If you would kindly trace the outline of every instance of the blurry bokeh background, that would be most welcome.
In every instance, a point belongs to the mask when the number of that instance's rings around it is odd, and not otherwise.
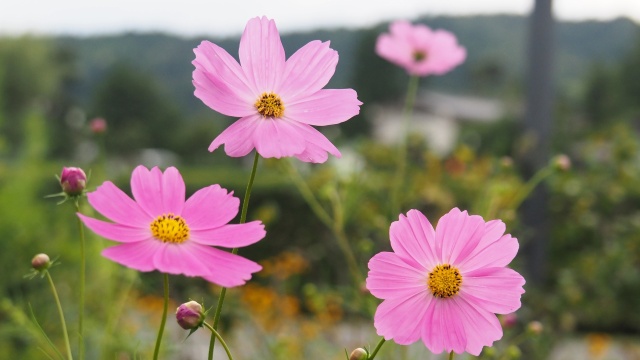
[[[354,87],[363,103],[361,114],[345,123],[322,130],[340,149],[344,157],[316,166],[281,160],[261,160],[248,217],[265,222],[268,237],[241,253],[265,266],[247,286],[231,290],[222,324],[239,359],[344,359],[344,350],[377,343],[372,317],[377,301],[361,287],[372,254],[389,250],[388,226],[399,215],[389,212],[389,192],[394,178],[408,75],[374,54],[375,41],[392,20],[405,19],[453,32],[469,54],[465,63],[447,75],[421,79],[409,136],[408,169],[401,197],[402,212],[418,207],[434,222],[455,205],[489,219],[501,218],[523,247],[512,265],[528,279],[522,307],[515,318],[505,319],[505,339],[481,354],[487,359],[640,359],[640,128],[640,5],[630,1],[585,2],[581,1],[549,1],[422,2],[344,2],[246,1],[238,5],[182,1],[169,8],[148,1],[79,3],[69,0],[47,4],[10,0],[0,5],[0,359],[40,359],[50,352],[31,316],[31,311],[58,347],[62,342],[50,292],[43,279],[24,280],[32,255],[44,251],[61,263],[51,271],[64,303],[73,339],[79,255],[77,226],[72,207],[43,197],[60,191],[55,175],[65,166],[79,166],[91,172],[90,189],[109,179],[128,191],[128,180],[135,165],[177,166],[185,178],[188,194],[215,182],[243,197],[251,158],[228,158],[222,150],[206,152],[210,141],[233,121],[211,110],[194,97],[191,81],[193,50],[204,38],[217,43],[236,57],[240,33],[249,17],[266,15],[277,20],[287,56],[312,39],[328,40],[341,57],[329,88]],[[88,234],[90,252],[87,339],[90,359],[148,359],[161,311],[161,278],[155,273],[137,275],[98,256],[108,242]],[[186,334],[169,320],[166,359],[204,359],[208,336],[202,331],[185,341]],[[214,305],[219,289],[198,279],[172,277],[171,299],[177,304],[192,299]],[[422,343],[407,348],[387,343],[380,359],[429,359]],[[349,269],[343,245],[351,247],[358,269]],[[569,170],[553,162],[563,153],[572,160]],[[95,118],[106,120],[106,132],[91,130]],[[309,206],[311,200],[329,216],[327,221]],[[540,185],[533,190],[528,186],[542,170]]]

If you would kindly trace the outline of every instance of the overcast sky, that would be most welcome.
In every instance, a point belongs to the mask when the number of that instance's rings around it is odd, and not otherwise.
[[[0,0],[0,34],[13,35],[28,33],[86,35],[116,33],[127,31],[160,31],[186,35],[233,35],[241,33],[248,19],[255,16],[264,15],[275,19],[281,32],[332,27],[360,27],[395,19],[411,19],[419,15],[460,15],[506,13],[517,14],[528,14],[532,8],[534,0],[304,0],[210,0],[206,1],[188,0],[167,1],[135,0]],[[571,20],[595,19],[606,20],[626,15],[640,23],[640,0],[554,0],[554,12],[557,18]]]

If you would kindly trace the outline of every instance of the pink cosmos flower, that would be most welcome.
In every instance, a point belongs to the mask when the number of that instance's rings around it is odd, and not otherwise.
[[[405,69],[410,75],[421,76],[445,74],[463,62],[466,57],[466,49],[458,45],[456,37],[450,32],[443,30],[433,30],[422,24],[414,25],[405,21],[396,21],[390,25],[390,33],[381,34],[377,39],[376,48],[376,53],[383,58]]]
[[[507,314],[516,311],[521,305],[520,300],[525,280],[521,275],[506,266],[516,255],[518,248],[518,240],[505,233],[505,224],[499,220],[486,222],[479,216],[472,216],[455,208],[440,219],[435,230],[425,216],[417,210],[412,210],[390,225],[390,239],[394,252],[380,252],[369,261],[369,271],[366,285],[373,295],[384,300],[376,310],[374,321],[378,334],[399,344],[407,345],[421,339],[428,349],[434,353],[449,352],[479,354],[484,346],[489,346],[502,337],[502,330],[496,314]]]
[[[101,134],[106,132],[107,130],[107,123],[105,119],[103,118],[99,117],[91,120],[89,124],[91,132],[95,134]]]
[[[338,53],[329,47],[329,42],[311,41],[296,52],[286,62],[283,46],[274,21],[264,17],[250,19],[240,40],[239,53],[240,64],[223,49],[205,40],[194,50],[196,57],[193,63],[195,67],[193,74],[194,94],[208,106],[222,114],[240,118],[213,140],[209,148],[212,152],[224,143],[226,154],[233,157],[245,156],[255,148],[260,155],[266,158],[277,158],[293,156],[305,162],[321,163],[326,161],[329,153],[340,158],[340,153],[330,141],[312,126],[323,126],[341,123],[358,114],[360,102],[355,91],[351,89],[322,89],[333,75],[338,61]]]
[[[87,227],[97,234],[121,244],[103,250],[102,256],[126,266],[143,272],[157,270],[163,273],[202,277],[209,281],[225,287],[241,285],[251,278],[251,274],[260,270],[261,265],[236,255],[210,246],[232,248],[246,246],[261,240],[265,235],[264,225],[259,221],[242,224],[227,224],[237,215],[240,201],[218,185],[212,185],[199,190],[185,201],[185,184],[177,169],[171,166],[163,173],[156,167],[150,170],[140,165],[132,172],[131,185],[134,201],[111,182],[105,182],[94,191],[87,194],[88,201],[95,210],[113,222],[106,222],[77,214]]]

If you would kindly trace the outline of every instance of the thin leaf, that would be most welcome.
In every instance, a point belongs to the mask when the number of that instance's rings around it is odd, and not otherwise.
[[[53,349],[60,359],[65,360],[65,358],[59,351],[52,342],[40,325],[37,320],[34,313],[30,303],[28,303],[28,305],[31,317],[32,320],[41,334],[50,346]]]

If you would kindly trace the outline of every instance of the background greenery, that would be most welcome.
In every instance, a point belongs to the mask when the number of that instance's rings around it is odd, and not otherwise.
[[[84,38],[0,38],[0,205],[0,358],[40,359],[48,349],[30,316],[29,303],[40,324],[59,346],[61,338],[49,291],[43,279],[25,280],[31,257],[41,251],[60,259],[53,271],[74,337],[77,270],[79,259],[77,226],[72,207],[43,197],[60,191],[54,176],[66,165],[91,169],[90,189],[109,179],[126,189],[132,167],[149,160],[149,148],[165,166],[178,164],[190,192],[216,182],[242,196],[248,175],[248,160],[227,158],[221,149],[211,154],[205,151],[210,141],[231,121],[202,105],[192,94],[191,76],[194,47],[203,39],[186,39],[164,34],[125,34]],[[367,109],[374,104],[393,106],[403,100],[407,79],[405,73],[373,55],[375,37],[386,29],[386,23],[369,29],[320,31],[282,36],[287,55],[311,39],[331,40],[341,59],[329,87],[354,87],[365,104],[361,114],[329,134],[346,156],[323,165],[310,165],[282,160],[261,161],[248,217],[262,220],[268,228],[267,239],[241,252],[266,268],[247,286],[233,290],[224,320],[226,329],[256,328],[263,357],[284,359],[299,357],[317,358],[322,350],[331,358],[341,357],[341,348],[375,343],[371,320],[377,302],[360,287],[372,254],[389,249],[388,226],[397,216],[389,211],[389,196],[396,168],[397,148],[371,141]],[[640,123],[640,42],[637,25],[625,18],[607,22],[560,23],[558,27],[556,72],[558,91],[554,129],[554,152],[568,154],[574,163],[569,171],[550,170],[543,185],[550,191],[551,245],[548,253],[549,273],[544,284],[528,284],[515,327],[508,329],[505,341],[482,354],[486,358],[545,358],[556,340],[575,333],[594,332],[637,337],[640,327],[637,300],[640,295]],[[515,110],[495,123],[465,125],[454,151],[442,157],[432,153],[424,139],[410,136],[408,174],[401,194],[402,212],[418,207],[434,222],[454,205],[489,218],[503,218],[510,233],[519,238],[526,254],[529,234],[537,230],[524,227],[518,218],[519,198],[527,183],[518,170],[518,159],[526,149],[526,139],[519,135],[520,114]],[[88,233],[90,246],[87,339],[90,358],[132,358],[149,353],[158,321],[161,287],[157,273],[137,274],[105,261],[98,253],[109,243]],[[499,98],[517,110],[522,102],[526,18],[512,16],[423,18],[429,26],[453,31],[470,53],[466,63],[448,75],[423,80],[422,88]],[[219,289],[200,280],[173,276],[171,297],[177,304],[192,298],[212,305]],[[345,324],[370,330],[364,339],[331,338]],[[166,341],[168,355],[184,356],[183,334],[174,328],[176,341]],[[87,122],[98,115],[108,120],[107,134],[91,134]],[[517,340],[532,320],[543,322],[543,335]],[[358,269],[350,270],[339,240],[346,239],[353,251]],[[237,52],[238,39],[212,39],[233,54]],[[512,265],[525,276],[533,270],[520,255]],[[318,206],[314,212],[301,192],[308,187]],[[317,216],[319,208],[330,218],[328,223]],[[385,351],[405,351],[390,344]]]

